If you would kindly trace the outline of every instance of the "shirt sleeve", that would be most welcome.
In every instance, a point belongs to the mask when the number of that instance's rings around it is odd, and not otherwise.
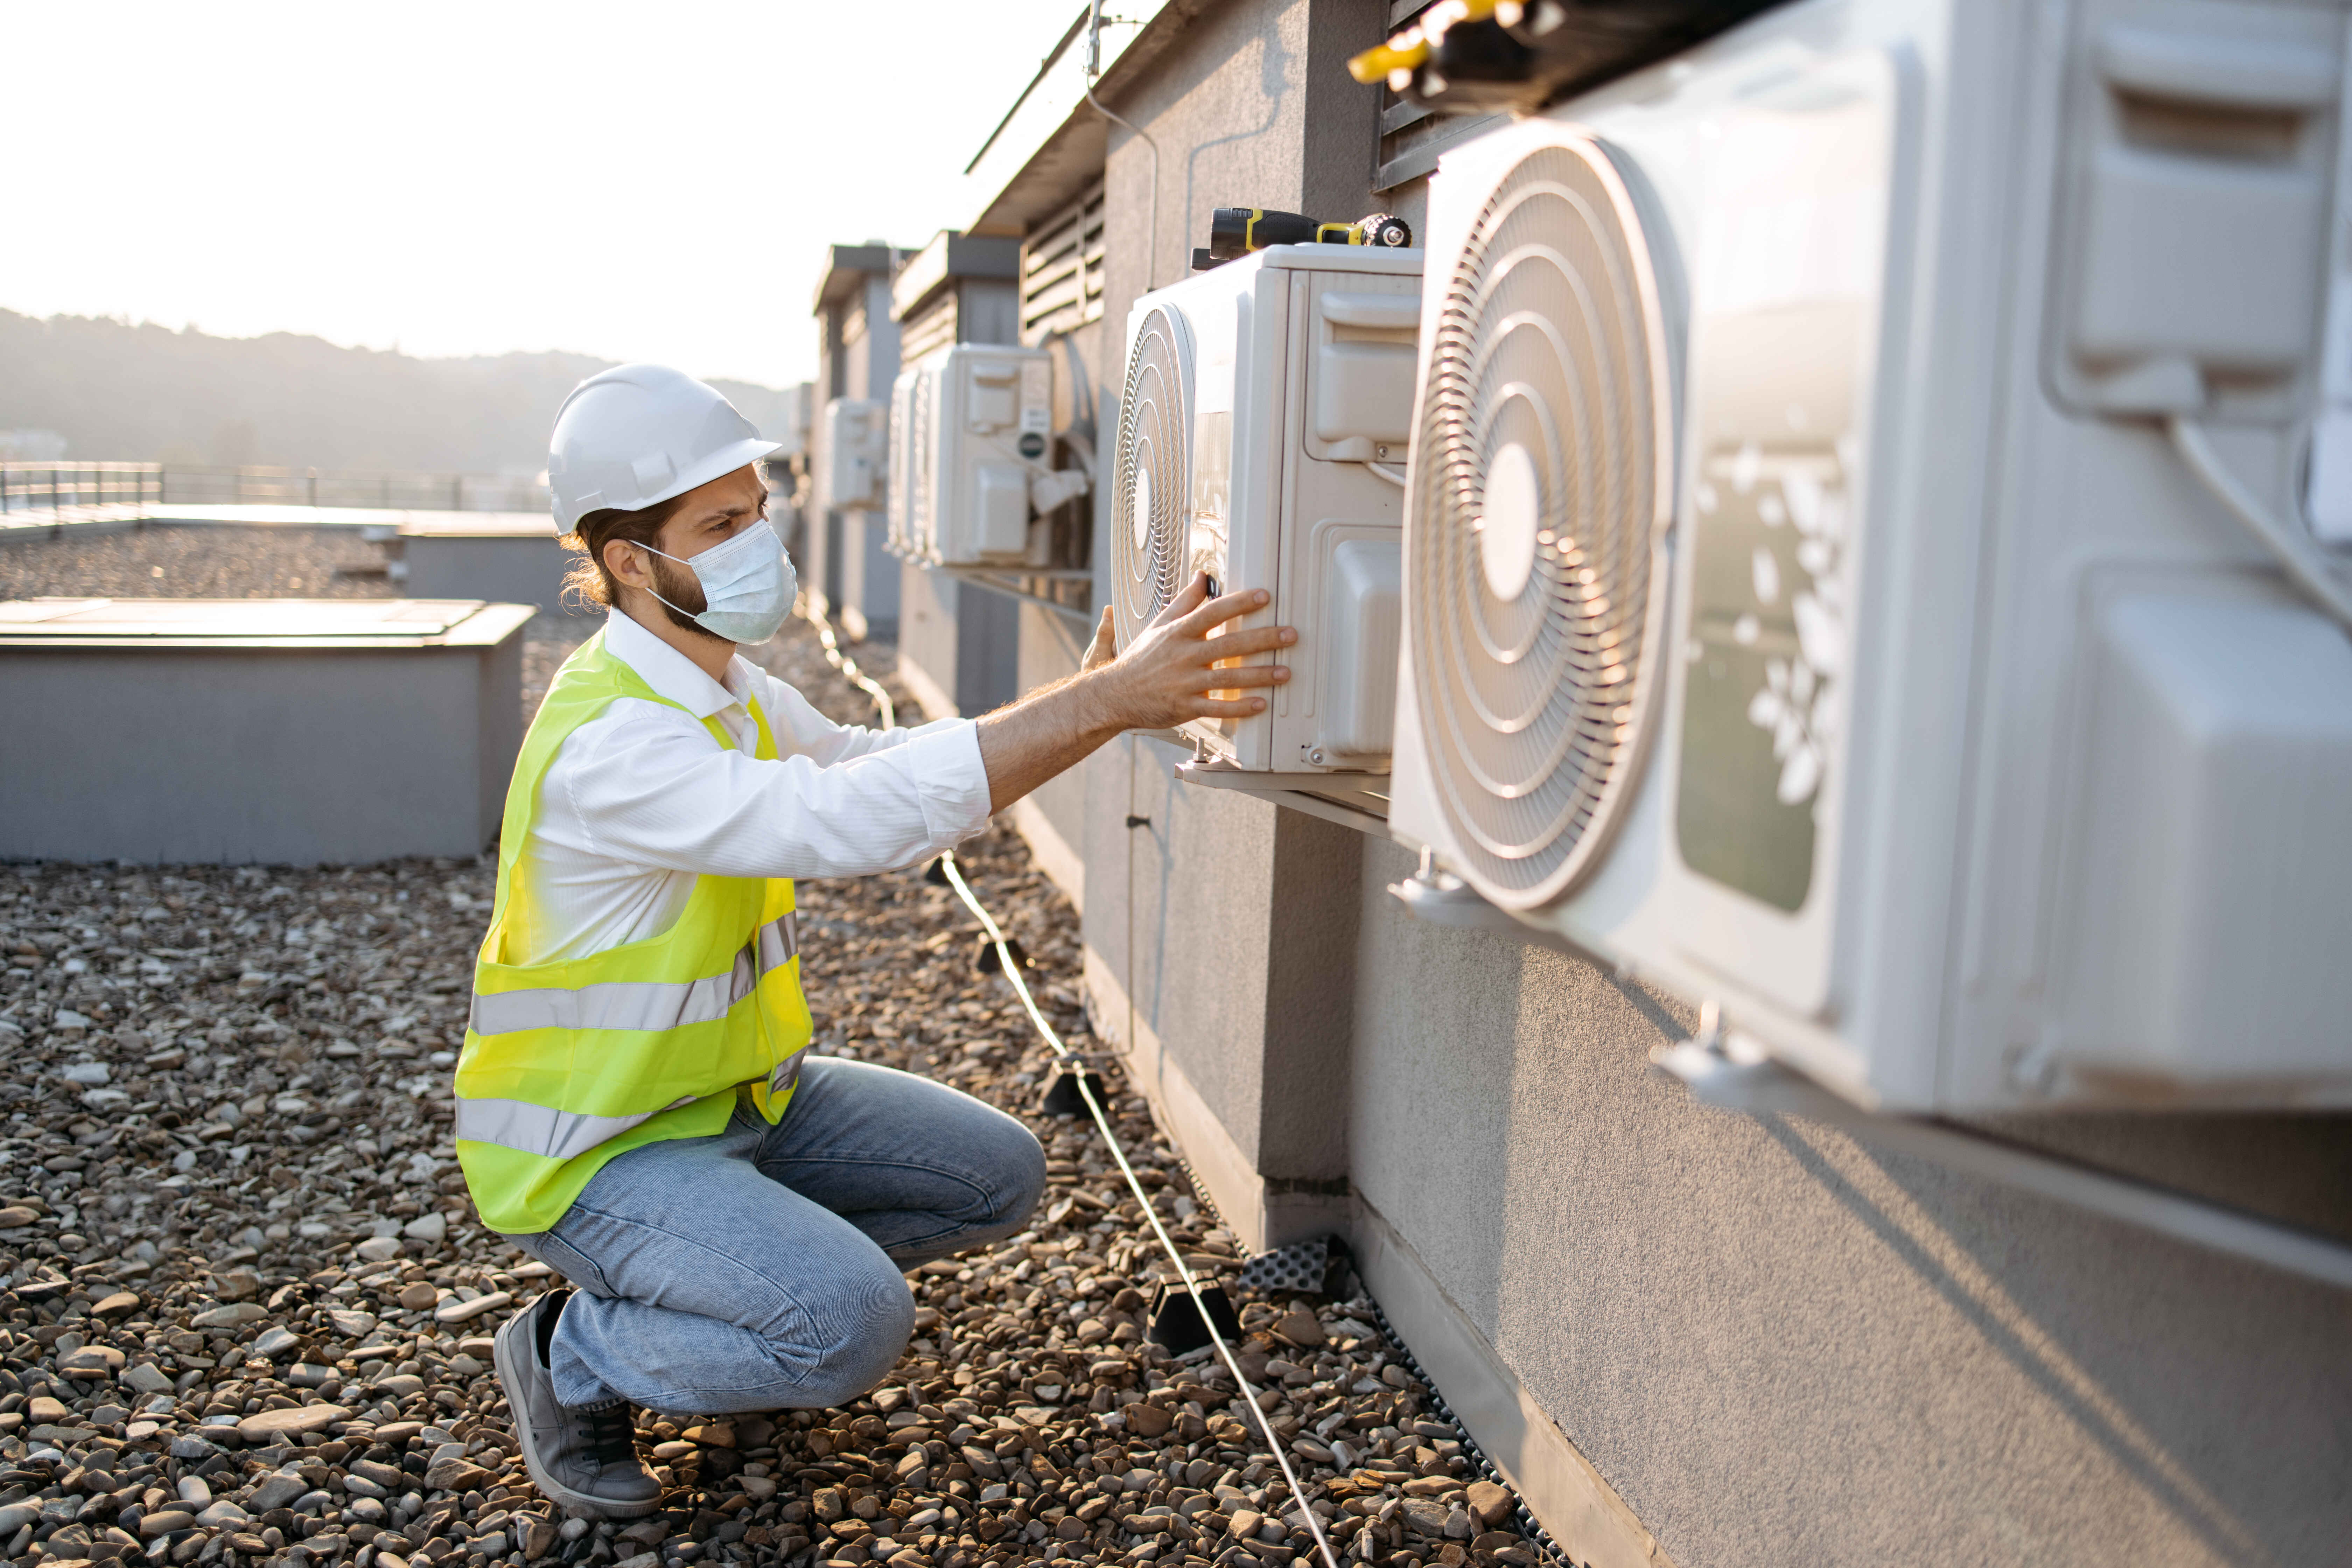
[[[934,721],[919,726],[881,730],[839,724],[819,712],[794,687],[755,667],[753,673],[760,685],[759,697],[782,749],[799,752],[826,765],[865,756],[961,725],[969,728],[969,721],[954,719]]]
[[[695,721],[661,705],[624,701],[572,733],[564,742],[542,788],[556,793],[595,852],[664,870],[737,877],[856,876],[897,868],[951,847],[986,825],[991,795],[973,725],[960,719],[879,734],[837,726],[831,763],[813,751],[766,762],[724,748]]]

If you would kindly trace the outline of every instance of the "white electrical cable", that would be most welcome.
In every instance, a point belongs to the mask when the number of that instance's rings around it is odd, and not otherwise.
[[[1338,1561],[1281,1444],[1232,1351],[1213,1321],[1196,1279],[1158,1216],[1149,1196],[1126,1157],[1104,1110],[1083,1072],[1075,1081],[1112,1154],[1159,1241],[1171,1258],[1205,1330],[1251,1409],[1328,1568],[1339,1568]],[[939,864],[958,895],[981,923],[997,952],[1001,970],[1010,980],[1038,1032],[1058,1058],[1066,1061],[1073,1056],[1038,1008],[1020,973],[1004,934],[962,879],[950,850],[940,857]]]
[[[2191,471],[2272,553],[2305,595],[2346,628],[2352,629],[2352,592],[2306,527],[2273,515],[2220,459],[2202,426],[2184,416],[2174,416],[2166,422],[2170,439]]]
[[[895,707],[887,690],[862,672],[855,662],[840,652],[834,631],[827,618],[804,594],[795,600],[794,610],[815,629],[827,661],[846,679],[866,693],[876,702],[884,731],[895,728]]]
[[[1406,488],[1407,483],[1405,472],[1374,461],[1363,460],[1361,465],[1384,480],[1401,489]]]
[[[1099,74],[1099,33],[1102,23],[1101,0],[1091,0],[1088,55],[1084,79],[1084,95],[1087,102],[1110,121],[1126,129],[1143,142],[1151,155],[1151,178],[1146,248],[1146,292],[1155,287],[1156,267],[1157,221],[1160,195],[1160,152],[1155,140],[1138,126],[1108,109],[1095,96],[1094,84]]]
[[[1258,1401],[1257,1394],[1213,1322],[1197,1280],[1162,1224],[1128,1160],[1083,1071],[1075,1080],[1120,1171],[1192,1301],[1200,1321],[1236,1384],[1265,1438],[1270,1451],[1327,1567],[1339,1568],[1338,1559],[1277,1436]],[[996,948],[1002,971],[1009,978],[1034,1026],[1059,1060],[1070,1060],[1073,1055],[1043,1015],[1020,973],[1004,934],[962,879],[950,851],[940,856],[940,864],[948,879]],[[817,631],[828,662],[869,695],[877,706],[885,729],[895,727],[894,710],[888,693],[839,653],[829,621],[804,595],[794,607]]]

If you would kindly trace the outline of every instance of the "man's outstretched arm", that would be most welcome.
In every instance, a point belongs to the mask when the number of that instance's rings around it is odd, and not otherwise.
[[[1212,668],[1219,662],[1260,655],[1296,643],[1297,632],[1291,627],[1268,627],[1210,636],[1222,624],[1265,606],[1271,595],[1259,589],[1210,598],[1204,574],[1195,578],[1122,654],[1113,657],[1109,610],[1106,610],[1080,671],[978,720],[977,736],[995,811],[1002,811],[1126,730],[1169,729],[1195,718],[1250,716],[1265,709],[1266,699],[1247,689],[1286,682],[1288,668],[1262,663]]]

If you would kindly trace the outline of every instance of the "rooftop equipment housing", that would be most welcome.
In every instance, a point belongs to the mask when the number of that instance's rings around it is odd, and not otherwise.
[[[495,837],[521,734],[521,636],[534,607],[473,601],[29,599],[0,605],[0,859],[152,863],[359,864],[407,856],[473,856]]]
[[[1775,1059],[1869,1107],[1945,1111],[2060,1106],[2315,1105],[2352,1101],[2352,972],[2341,952],[2352,864],[2352,646],[2217,495],[2231,486],[2299,529],[2296,452],[2316,395],[2325,300],[2348,294],[2338,191],[2342,9],[2196,0],[2102,0],[2072,7],[2049,89],[2063,118],[1988,133],[2007,89],[1997,6],[1858,0],[1771,12],[1647,79],[1491,133],[1446,156],[1434,181],[1405,551],[1405,612],[1391,827],[1487,901],[1591,954],[1717,1005],[1733,1060]],[[1428,913],[1464,912],[1444,877],[1403,890]]]
[[[559,544],[551,518],[509,514],[447,513],[407,520],[396,531],[406,594],[421,599],[467,599],[530,604],[543,611],[559,610],[565,576],[580,558]]]

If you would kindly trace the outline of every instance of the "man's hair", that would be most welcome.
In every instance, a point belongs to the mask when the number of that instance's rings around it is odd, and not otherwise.
[[[604,546],[614,539],[652,546],[662,527],[684,500],[683,494],[636,510],[599,509],[582,517],[572,531],[560,540],[565,548],[583,556],[568,570],[562,587],[562,598],[581,605],[611,608],[617,604],[619,586],[604,562]]]

